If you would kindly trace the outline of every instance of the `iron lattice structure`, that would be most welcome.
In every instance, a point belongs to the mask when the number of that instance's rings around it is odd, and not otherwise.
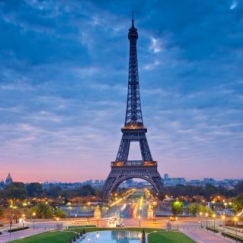
[[[115,191],[122,182],[130,178],[139,178],[148,181],[155,189],[158,193],[163,190],[163,185],[161,177],[157,169],[157,161],[153,160],[146,137],[147,128],[144,127],[142,115],[140,95],[138,70],[137,53],[137,44],[138,34],[137,30],[134,26],[134,21],[132,18],[132,25],[129,30],[128,37],[130,43],[129,58],[129,67],[128,86],[127,101],[125,121],[124,127],[121,129],[122,133],[122,137],[116,160],[111,163],[111,171],[106,180],[103,190],[103,197],[104,201],[107,201],[111,192]],[[128,160],[129,151],[131,142],[139,142],[142,160]]]

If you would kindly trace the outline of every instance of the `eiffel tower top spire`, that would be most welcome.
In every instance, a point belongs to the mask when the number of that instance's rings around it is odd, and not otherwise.
[[[132,27],[134,27],[134,12],[132,10]]]
[[[132,25],[128,33],[128,38],[130,43],[129,60],[128,86],[127,103],[126,111],[125,124],[124,128],[133,129],[138,128],[142,128],[143,126],[143,121],[141,107],[140,95],[139,84],[138,65],[137,58],[137,44],[138,34],[137,30],[134,26],[134,22],[133,11],[132,14]]]

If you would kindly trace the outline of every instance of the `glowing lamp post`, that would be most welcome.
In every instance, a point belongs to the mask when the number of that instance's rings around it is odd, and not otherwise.
[[[34,228],[34,219],[36,215],[36,213],[34,212],[32,213],[33,225],[33,230]]]
[[[205,214],[206,220],[206,230],[208,227],[208,220],[207,222],[208,213]]]
[[[202,229],[202,212],[199,212],[199,216],[200,226]]]
[[[141,225],[141,216],[139,214],[138,218],[139,222],[139,228]]]
[[[22,214],[22,220],[23,227],[24,229],[24,224],[25,220],[24,222],[25,218],[25,214]]]
[[[238,218],[236,217],[234,217],[234,220],[235,232],[236,243],[238,242],[237,236],[238,238],[237,233],[237,224]]]
[[[226,219],[225,215],[222,215],[223,225],[223,233],[225,239],[225,217]]]
[[[215,221],[216,215],[214,213],[212,216],[214,220],[214,235],[215,233]]]

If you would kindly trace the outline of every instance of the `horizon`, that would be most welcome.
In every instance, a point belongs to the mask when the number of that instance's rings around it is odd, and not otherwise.
[[[122,135],[120,130],[123,126],[125,117],[127,92],[129,43],[127,36],[131,23],[131,11],[134,11],[135,26],[138,30],[137,48],[141,102],[144,125],[149,129],[146,135],[154,161],[158,161],[158,170],[162,178],[166,172],[174,177],[197,178],[241,178],[243,167],[243,68],[242,52],[243,48],[243,2],[238,1],[200,0],[196,4],[189,0],[181,2],[177,0],[153,2],[147,0],[142,4],[137,0],[128,3],[64,1],[43,1],[19,0],[14,3],[10,1],[0,2],[0,30],[4,34],[0,41],[0,146],[1,177],[10,172],[14,180],[25,181],[75,181],[107,177],[110,172],[110,162],[114,160],[117,154]],[[141,155],[138,148],[134,147],[131,153],[132,158],[139,159]]]
[[[47,183],[84,183],[89,180],[92,180],[93,183],[95,180],[102,181],[102,180],[105,181],[106,179],[107,178],[99,179],[96,178],[92,179],[90,178],[86,180],[82,181],[60,181],[53,179],[49,181],[45,181],[41,180],[37,181],[24,181],[14,180],[14,175],[13,177],[10,171],[10,174],[13,179],[13,182],[33,183],[42,183],[40,184]],[[184,178],[186,181],[187,182],[194,180],[199,180],[201,181],[205,179],[212,179],[216,181],[229,180],[243,180],[243,177],[239,178],[215,178],[211,177],[197,178],[186,178],[182,176],[177,176],[179,177],[173,176],[172,178],[169,174],[169,178],[171,179],[176,178]],[[145,180],[138,178],[131,178],[136,181],[137,180],[145,181]],[[164,175],[161,175],[161,177],[164,181]],[[1,179],[5,181],[3,177]],[[166,172],[165,174],[167,174]]]

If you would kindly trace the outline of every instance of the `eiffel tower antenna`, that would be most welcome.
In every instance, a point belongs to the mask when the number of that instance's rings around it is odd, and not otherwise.
[[[134,27],[134,11],[130,12],[132,13],[132,27]]]
[[[115,161],[111,162],[111,171],[103,187],[103,200],[107,201],[111,193],[116,190],[119,185],[124,181],[130,178],[137,178],[144,179],[152,185],[157,192],[163,191],[163,183],[160,175],[157,169],[157,161],[153,160],[146,137],[147,128],[144,126],[141,107],[139,80],[138,70],[137,51],[138,32],[134,25],[133,11],[132,13],[132,25],[128,32],[128,37],[130,45],[129,52],[128,88],[127,95],[126,112],[124,126],[121,130],[122,132],[122,137]],[[142,160],[128,160],[129,151],[131,142],[138,142],[140,146]]]

